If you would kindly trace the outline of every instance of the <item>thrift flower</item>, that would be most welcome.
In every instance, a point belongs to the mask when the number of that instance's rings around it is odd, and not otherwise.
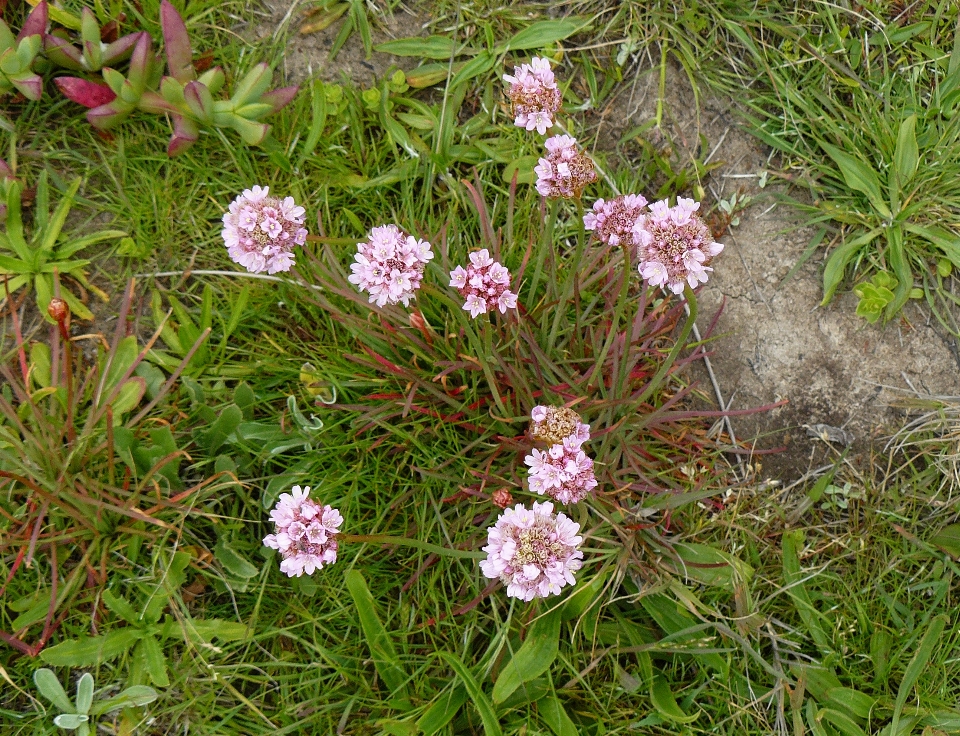
[[[541,406],[537,405],[531,412],[532,423],[529,430],[530,437],[537,441],[544,442],[550,445],[561,444],[567,437],[574,437],[581,444],[590,439],[589,426],[581,423],[581,417],[575,412],[565,407]]]
[[[276,533],[265,536],[263,543],[268,547],[279,550],[283,558],[279,568],[290,577],[310,574],[328,564],[335,563],[337,555],[337,542],[335,538],[343,519],[339,512],[328,505],[322,506],[308,497],[310,487],[293,486],[291,494],[281,494],[277,503],[269,516],[276,526]]]
[[[561,93],[556,84],[554,75],[547,59],[533,57],[530,64],[522,64],[514,69],[514,75],[504,75],[503,80],[510,84],[507,94],[511,101],[516,126],[524,128],[529,131],[536,129],[543,136],[547,129],[553,126],[553,116],[561,106]]]
[[[546,494],[557,501],[564,504],[576,503],[584,499],[590,491],[598,485],[593,471],[594,463],[581,448],[582,436],[570,435],[559,444],[554,444],[546,451],[534,449],[531,454],[526,456],[524,462],[529,468],[529,484],[530,490],[540,495]]]
[[[634,239],[637,246],[640,263],[638,269],[642,277],[651,285],[664,286],[674,293],[679,294],[683,292],[685,282],[692,288],[708,281],[707,272],[714,270],[707,265],[725,248],[723,244],[715,242],[709,228],[696,213],[701,205],[692,199],[678,198],[676,206],[671,208],[664,199],[649,206],[649,213],[639,217],[633,229]]]
[[[540,159],[535,169],[538,178],[535,186],[541,195],[551,198],[579,198],[585,186],[597,180],[592,161],[587,155],[578,149],[576,139],[566,135],[557,135],[546,140],[547,156]]]
[[[641,213],[647,204],[647,200],[641,195],[630,194],[619,196],[609,201],[600,199],[595,202],[591,211],[584,215],[584,225],[586,230],[595,232],[598,239],[606,245],[614,247],[621,245],[632,245],[634,241],[633,227]]]
[[[306,242],[307,230],[303,227],[305,211],[303,207],[296,205],[292,197],[280,198],[268,197],[269,187],[256,186],[246,190],[229,205],[229,210],[223,217],[224,228],[222,234],[231,259],[253,273],[266,272],[270,274],[288,271],[294,263],[293,246],[301,246]]]
[[[510,280],[509,271],[499,263],[492,260],[486,248],[469,254],[470,263],[466,269],[460,266],[450,273],[450,286],[456,288],[465,301],[463,309],[470,312],[471,316],[475,318],[496,308],[504,315],[507,309],[514,309],[517,305],[517,295],[509,290]]]
[[[507,587],[507,595],[529,601],[536,597],[546,597],[557,594],[566,584],[575,585],[573,573],[581,568],[583,553],[577,548],[583,539],[578,534],[580,526],[561,513],[554,516],[552,502],[535,503],[530,511],[519,504],[500,515],[494,527],[488,528],[488,545],[482,549],[489,554],[487,559],[480,562],[482,572],[486,578],[499,578]]]
[[[433,257],[430,243],[405,234],[395,225],[387,225],[373,228],[367,242],[359,243],[355,263],[351,265],[352,274],[347,279],[361,290],[369,292],[369,302],[375,302],[379,307],[401,303],[406,307],[420,286],[425,266]]]

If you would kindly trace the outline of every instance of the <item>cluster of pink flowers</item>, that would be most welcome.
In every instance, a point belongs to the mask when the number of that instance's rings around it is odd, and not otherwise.
[[[547,156],[540,158],[535,170],[537,177],[536,188],[541,195],[551,198],[579,198],[584,188],[597,179],[592,160],[578,148],[576,139],[567,135],[558,135],[545,140]]]
[[[366,242],[358,243],[358,250],[351,268],[353,272],[347,279],[361,290],[370,293],[369,302],[375,302],[379,306],[401,303],[406,307],[420,286],[425,266],[433,257],[430,243],[405,234],[395,225],[387,225],[373,228]]]
[[[306,242],[307,230],[303,227],[305,211],[303,207],[296,205],[292,196],[281,199],[269,196],[269,187],[254,186],[246,190],[229,205],[229,211],[223,215],[224,228],[222,234],[231,259],[253,273],[266,272],[270,274],[288,271],[294,263],[293,246],[301,246]]]
[[[583,553],[577,548],[581,543],[580,526],[561,513],[554,516],[552,503],[535,503],[530,511],[519,504],[500,515],[495,525],[489,528],[487,545],[481,549],[489,555],[480,564],[482,573],[488,578],[499,578],[507,587],[506,595],[528,601],[536,597],[546,597],[557,594],[566,584],[575,585],[574,573],[582,566]]]
[[[603,243],[612,247],[633,245],[634,241],[633,229],[648,201],[641,195],[629,194],[615,197],[611,200],[597,199],[591,210],[583,216],[585,230],[596,232],[597,238]]]
[[[638,249],[640,275],[651,285],[665,286],[678,295],[683,292],[685,282],[692,288],[708,281],[707,272],[714,270],[708,266],[711,260],[723,250],[725,245],[715,242],[709,228],[696,213],[701,205],[692,199],[678,198],[676,206],[670,208],[666,199],[650,204],[649,213],[639,216],[633,228],[634,239]]]
[[[547,59],[533,57],[530,64],[522,64],[514,69],[514,75],[503,75],[503,80],[511,85],[507,92],[511,102],[516,126],[524,128],[529,131],[536,129],[541,135],[545,134],[547,129],[553,126],[553,116],[561,106],[561,94]]]
[[[268,547],[279,550],[283,558],[279,568],[290,577],[311,574],[325,565],[335,563],[337,556],[337,542],[335,538],[343,521],[340,512],[328,505],[322,506],[309,498],[310,487],[293,486],[291,494],[281,494],[275,507],[269,516],[276,526],[276,533],[265,536],[263,543]]]
[[[486,249],[469,253],[470,264],[465,269],[460,266],[450,273],[450,286],[456,288],[465,301],[463,309],[470,312],[473,319],[497,307],[501,314],[505,314],[507,309],[514,309],[517,305],[517,295],[510,290],[510,273],[505,267],[492,259]]]
[[[582,423],[578,415],[570,409],[559,407],[536,406],[531,412],[532,423],[529,434],[532,438],[550,444],[546,451],[535,449],[523,460],[529,468],[529,489],[541,495],[546,494],[562,504],[578,503],[598,484],[593,471],[594,463],[580,447],[590,439],[590,426]]]

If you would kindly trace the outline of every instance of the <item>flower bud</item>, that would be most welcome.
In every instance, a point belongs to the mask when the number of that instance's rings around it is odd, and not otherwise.
[[[57,298],[52,298],[49,304],[47,311],[50,317],[59,323],[63,323],[68,318],[70,313],[68,305],[63,299]]]
[[[504,509],[513,503],[513,498],[509,490],[503,488],[495,490],[492,496],[492,500],[493,504],[502,509]]]

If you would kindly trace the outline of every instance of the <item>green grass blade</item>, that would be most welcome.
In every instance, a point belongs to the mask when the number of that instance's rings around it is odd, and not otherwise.
[[[833,646],[831,640],[822,627],[820,620],[822,615],[813,604],[809,595],[802,582],[804,576],[800,569],[798,554],[798,550],[803,541],[803,533],[798,531],[784,533],[782,542],[783,564],[783,572],[786,585],[786,592],[793,601],[801,618],[805,625],[808,632],[822,652],[827,653],[833,651]]]
[[[40,252],[47,253],[51,252],[54,245],[62,230],[81,182],[78,177],[70,186],[58,205],[45,229],[36,233],[43,234],[39,247]]]
[[[415,725],[426,736],[431,736],[439,731],[453,719],[468,698],[466,687],[459,686],[443,692],[440,696],[420,718]]]
[[[361,625],[368,644],[375,667],[392,695],[407,695],[406,683],[407,677],[401,666],[400,661],[389,635],[376,613],[374,600],[362,574],[356,570],[349,570],[345,576],[345,582],[356,606]]]
[[[903,708],[914,686],[927,665],[946,625],[947,621],[947,616],[942,614],[933,618],[906,670],[900,685],[894,707],[893,715],[890,726],[890,732],[895,735],[897,732]]]
[[[449,652],[438,652],[439,656],[446,661],[462,681],[472,702],[480,714],[486,736],[502,736],[502,731],[492,704],[476,680],[461,660],[455,655]]]

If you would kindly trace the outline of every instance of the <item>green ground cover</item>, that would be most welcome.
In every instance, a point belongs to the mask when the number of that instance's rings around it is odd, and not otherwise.
[[[563,124],[573,134],[641,59],[681,64],[699,92],[741,90],[745,123],[781,156],[777,178],[822,231],[810,248],[831,248],[824,289],[857,288],[865,319],[892,319],[907,298],[924,298],[951,330],[956,242],[953,109],[959,72],[953,3],[567,3],[558,18],[544,6],[444,2],[433,10],[434,43],[392,48],[438,66],[387,76],[372,88],[309,79],[290,104],[269,118],[273,132],[260,146],[246,146],[234,129],[204,127],[195,145],[169,159],[166,116],[138,113],[103,135],[84,124],[80,108],[59,97],[47,71],[41,100],[4,96],[4,157],[19,184],[7,184],[6,245],[22,219],[25,241],[63,225],[50,242],[57,273],[35,260],[28,281],[7,261],[0,438],[1,718],[5,733],[45,734],[96,723],[99,732],[123,734],[676,734],[923,734],[960,733],[960,664],[954,578],[958,571],[956,404],[926,405],[888,448],[779,486],[743,479],[728,436],[685,370],[710,344],[691,339],[681,300],[627,278],[623,254],[586,238],[576,202],[544,203],[531,184],[541,139],[511,126],[499,76],[536,53],[553,57],[565,88]],[[520,503],[540,499],[523,484],[528,414],[536,403],[572,403],[591,425],[600,493],[567,511],[583,533],[584,567],[562,595],[524,604],[479,573],[487,529],[500,513],[491,496],[504,488]],[[257,183],[306,205],[311,238],[290,274],[254,280],[226,257],[220,220],[231,199]],[[412,308],[374,307],[346,281],[356,245],[372,227],[389,221],[431,241],[436,255]],[[296,483],[345,518],[337,563],[309,576],[288,578],[261,539],[273,530],[268,511]],[[702,196],[706,164],[678,159],[651,144],[656,122],[595,159],[604,175],[584,199],[635,191],[653,197]],[[198,60],[227,69],[229,89],[260,61],[279,62],[284,34],[250,45],[237,30],[259,10],[244,3],[179,4]],[[447,285],[449,270],[484,246],[517,276],[522,317],[469,319]],[[323,4],[309,19],[342,23],[341,44],[365,44],[390,10],[355,2]],[[113,2],[95,6],[101,25],[124,12],[124,32],[142,29],[161,39],[159,2]],[[75,295],[95,319],[59,325],[40,310],[58,289]],[[8,5],[4,15],[17,30],[25,10]],[[102,243],[77,240],[110,228]]]

